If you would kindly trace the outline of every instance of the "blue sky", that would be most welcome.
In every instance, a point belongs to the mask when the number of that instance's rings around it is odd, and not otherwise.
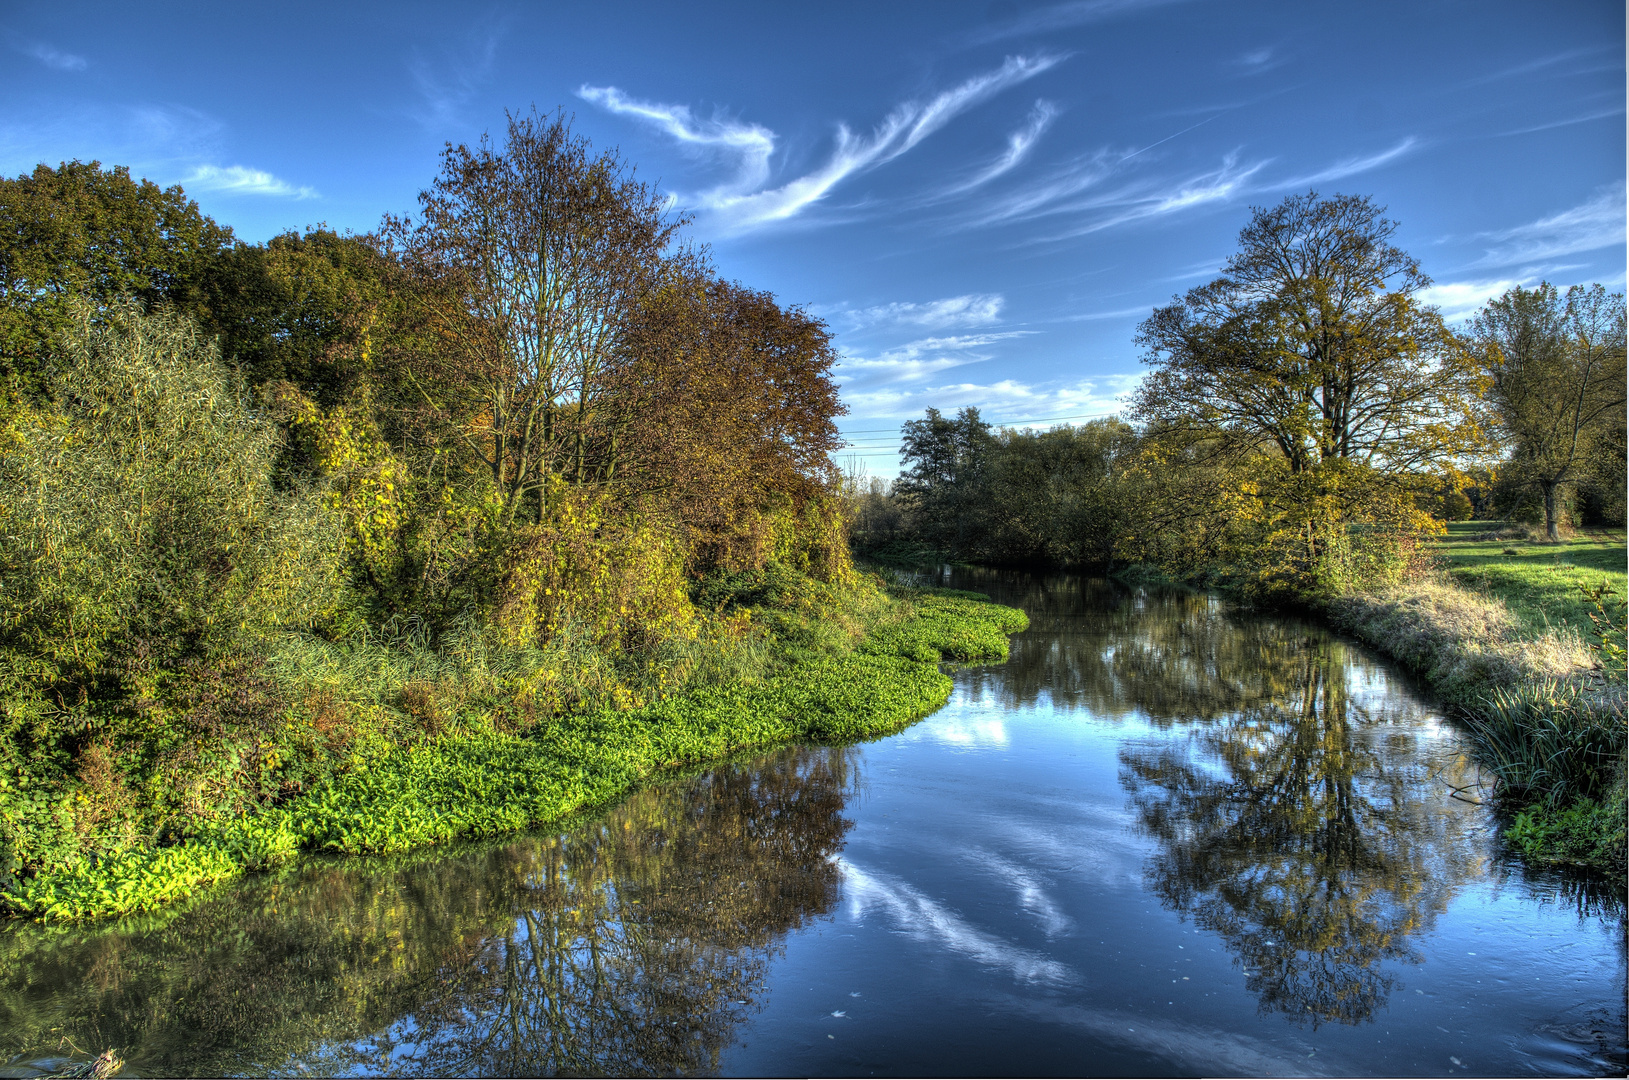
[[[710,245],[721,272],[821,314],[838,334],[847,430],[871,471],[892,475],[897,424],[925,409],[978,405],[995,422],[1109,413],[1142,371],[1131,335],[1148,310],[1215,274],[1253,207],[1306,190],[1373,195],[1401,225],[1400,240],[1436,281],[1431,298],[1456,318],[1514,283],[1600,281],[1621,289],[1625,278],[1625,14],[1619,2],[1206,3],[1201,0],[1086,0],[1068,3],[728,3],[131,5],[55,2],[0,7],[0,170],[15,176],[41,161],[100,159],[166,184],[181,183],[206,211],[251,241],[316,222],[366,232],[387,212],[407,212],[435,172],[439,148],[502,127],[504,109],[565,107],[597,146],[617,148],[695,217],[690,235]]]

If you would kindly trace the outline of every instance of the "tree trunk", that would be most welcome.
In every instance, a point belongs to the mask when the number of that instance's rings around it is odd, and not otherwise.
[[[1557,507],[1557,494],[1558,484],[1551,481],[1542,481],[1541,486],[1544,501],[1547,537],[1549,542],[1556,543],[1560,541]]]

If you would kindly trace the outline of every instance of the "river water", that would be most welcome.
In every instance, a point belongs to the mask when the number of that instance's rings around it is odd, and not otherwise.
[[[88,929],[9,928],[0,948],[0,1075],[24,1076],[116,1046],[134,1075],[321,1074],[548,1075],[555,1073],[1237,1075],[1620,1075],[1626,1070],[1624,906],[1618,892],[1559,874],[1527,873],[1504,855],[1458,738],[1418,687],[1388,663],[1310,623],[1237,612],[1206,595],[1137,590],[1074,576],[947,570],[943,584],[980,590],[1031,613],[1006,665],[959,669],[951,703],[904,733],[859,747],[786,749],[643,790],[609,812],[545,834],[398,859],[318,863],[235,887],[182,913]]]

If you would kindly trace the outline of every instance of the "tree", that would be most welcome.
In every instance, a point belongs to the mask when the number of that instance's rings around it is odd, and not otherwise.
[[[231,230],[206,217],[178,185],[163,190],[148,180],[134,181],[124,165],[104,170],[99,163],[74,161],[52,168],[44,164],[15,179],[0,181],[0,372],[38,382],[40,361],[49,344],[76,321],[71,302],[77,297],[104,306],[122,297],[133,297],[149,311],[162,304],[185,314],[199,315],[204,309],[203,283],[214,260],[235,245]]]
[[[937,546],[958,554],[965,552],[980,529],[975,520],[982,502],[978,493],[995,438],[975,407],[962,408],[954,419],[944,417],[936,408],[928,408],[923,419],[904,423],[901,456],[908,465],[896,483],[895,492],[908,507],[919,535]]]
[[[656,496],[688,530],[695,568],[759,566],[766,555],[763,517],[779,501],[799,516],[836,489],[832,454],[842,444],[833,419],[845,411],[830,373],[837,359],[826,325],[797,307],[782,308],[770,294],[718,278],[698,259],[673,270],[661,289],[645,298],[630,322],[625,351],[611,373],[602,410],[602,437],[612,449],[603,474],[626,499]]]
[[[1520,486],[1539,489],[1543,503],[1549,541],[1559,542],[1560,492],[1602,471],[1622,477],[1621,449],[1625,422],[1625,307],[1623,294],[1608,294],[1602,285],[1570,287],[1564,294],[1546,282],[1534,289],[1513,288],[1487,304],[1468,329],[1469,345],[1492,381],[1492,399],[1509,448],[1506,476]]]
[[[587,139],[573,135],[564,116],[545,117],[509,115],[505,146],[499,151],[485,135],[475,147],[447,145],[440,175],[420,197],[421,219],[387,217],[383,229],[384,249],[438,287],[423,294],[440,298],[426,310],[439,342],[406,372],[425,400],[484,464],[510,521],[524,502],[543,518],[543,494],[551,475],[584,484],[604,479],[614,449],[602,430],[612,370],[624,346],[630,313],[663,281],[669,267],[668,247],[680,225],[649,186],[638,181],[615,153],[592,154]]]
[[[1337,196],[1324,200],[1313,192],[1290,197],[1272,209],[1256,208],[1220,278],[1157,310],[1141,324],[1136,339],[1153,369],[1137,394],[1132,415],[1145,422],[1162,422],[1176,432],[1222,438],[1230,447],[1273,447],[1295,475],[1340,462],[1406,475],[1438,464],[1476,442],[1476,371],[1435,310],[1419,302],[1419,293],[1430,284],[1416,260],[1391,243],[1398,226],[1366,197]]]
[[[277,235],[263,245],[241,245],[218,259],[204,285],[209,313],[205,327],[219,334],[223,358],[239,366],[251,387],[288,381],[324,408],[372,390],[374,357],[404,331],[407,279],[398,266],[381,255],[369,237],[344,235],[322,228]]]

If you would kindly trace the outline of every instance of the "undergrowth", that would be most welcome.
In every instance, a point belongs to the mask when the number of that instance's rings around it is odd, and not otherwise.
[[[14,913],[57,922],[155,910],[216,881],[288,862],[303,852],[397,853],[421,846],[512,832],[610,801],[651,775],[752,749],[799,741],[847,741],[884,735],[920,718],[947,700],[951,682],[936,666],[942,661],[1001,660],[1007,656],[1006,636],[1028,625],[1024,613],[966,595],[900,589],[892,598],[871,582],[842,589],[775,568],[702,581],[693,592],[721,629],[713,649],[682,644],[647,666],[644,678],[616,684],[625,698],[578,711],[539,712],[539,694],[556,693],[545,674],[561,670],[549,657],[485,648],[475,635],[436,648],[402,627],[393,639],[371,638],[348,645],[294,641],[269,664],[306,696],[284,725],[299,728],[315,749],[326,747],[331,767],[289,797],[216,817],[168,843],[130,843],[72,852],[19,865],[2,895]]]

